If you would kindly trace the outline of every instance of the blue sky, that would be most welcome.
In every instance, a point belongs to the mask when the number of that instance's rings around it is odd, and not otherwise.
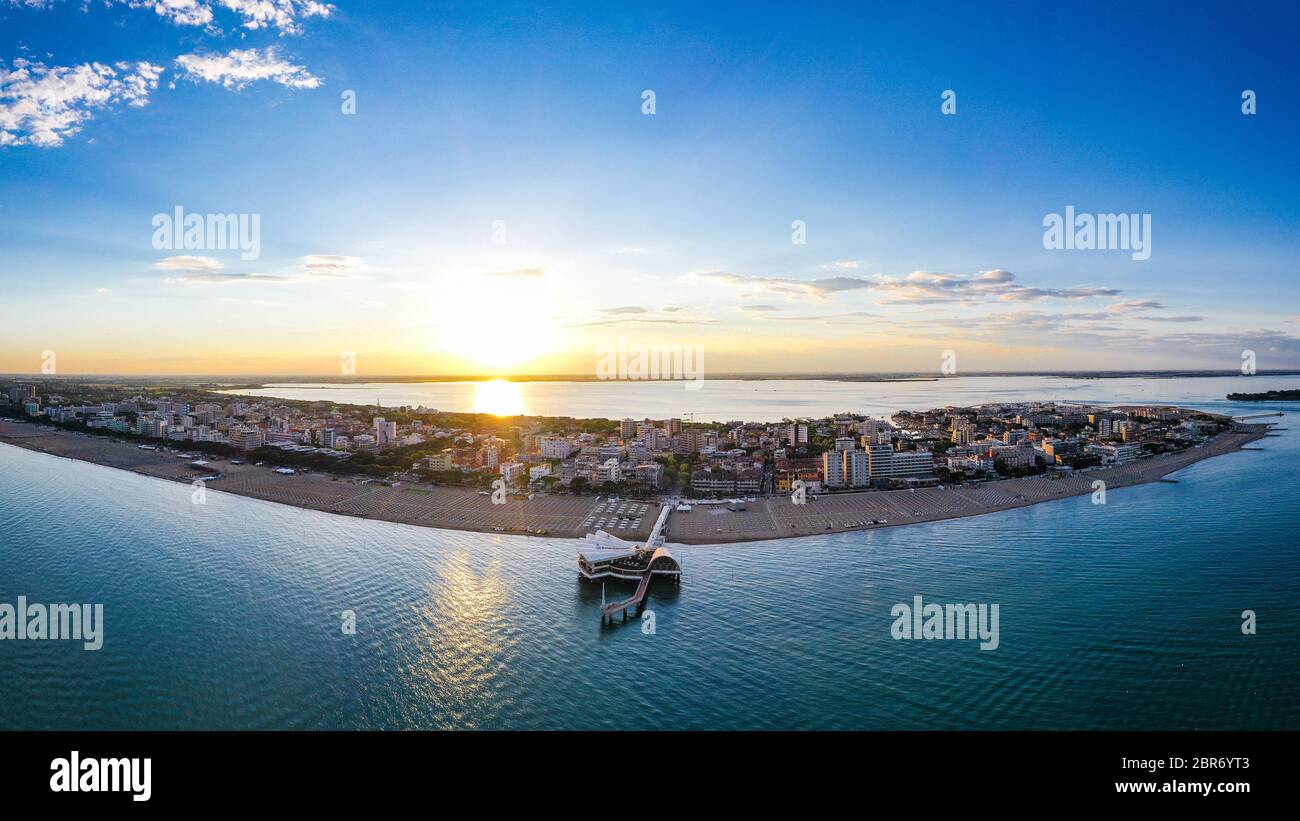
[[[329,373],[342,351],[358,352],[361,372],[587,371],[596,345],[620,335],[655,344],[706,344],[713,368],[729,370],[935,370],[942,350],[957,350],[965,369],[1238,367],[1242,350],[1256,350],[1260,368],[1300,368],[1298,199],[1300,119],[1289,99],[1299,15],[1265,5],[1117,4],[1105,10],[1032,4],[895,6],[736,4],[563,4],[277,3],[278,20],[242,13],[243,0],[196,0],[181,8],[204,23],[159,14],[152,3],[0,0],[0,129],[9,135],[0,153],[0,370],[35,371],[42,350],[59,350],[63,371]],[[181,204],[187,212],[260,214],[262,255],[252,262],[220,250],[164,252],[152,247],[150,219]],[[1151,255],[1043,248],[1043,218],[1070,205],[1081,212],[1151,214]],[[113,69],[61,110],[77,127],[42,131],[53,76],[65,98],[75,86],[67,72],[93,63]],[[1243,89],[1257,93],[1258,114],[1241,114]],[[942,114],[940,94],[956,91],[957,114]],[[807,244],[791,243],[792,220],[805,222]],[[655,114],[641,113],[644,89],[655,91]],[[355,91],[356,114],[341,112],[343,92]],[[507,227],[503,245],[490,241],[495,220]]]

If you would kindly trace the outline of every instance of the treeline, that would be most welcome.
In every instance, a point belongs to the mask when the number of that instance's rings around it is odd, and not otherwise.
[[[1229,393],[1226,398],[1231,401],[1300,401],[1300,390],[1271,390],[1263,393]]]

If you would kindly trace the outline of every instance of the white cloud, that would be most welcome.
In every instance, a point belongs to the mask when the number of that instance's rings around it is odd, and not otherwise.
[[[618,306],[620,307],[603,308],[599,309],[601,313],[609,315],[628,314],[642,314],[649,313],[647,308],[640,306]]]
[[[68,138],[79,132],[96,110],[123,104],[137,107],[147,105],[149,94],[156,88],[162,67],[146,62],[132,63],[120,62],[112,66],[93,62],[68,67],[50,66],[16,57],[11,70],[0,65],[0,145],[31,145],[43,147],[59,147]]]
[[[801,280],[785,277],[758,277],[742,275],[724,271],[692,272],[687,278],[719,284],[753,288],[757,292],[769,292],[783,294],[790,296],[810,296],[822,298],[831,293],[850,290],[866,289],[872,286],[871,281],[864,278],[832,277],[813,280]]]
[[[200,0],[118,0],[118,2],[131,8],[144,9],[151,9],[159,16],[179,25],[198,25],[209,26],[213,21],[213,14],[209,4]]]
[[[279,56],[275,48],[251,49],[235,49],[224,55],[215,53],[205,54],[194,53],[182,55],[174,60],[182,76],[195,82],[205,81],[219,84],[228,89],[239,90],[253,82],[268,80],[294,89],[315,88],[321,86],[321,80],[310,73],[305,67],[293,64]]]
[[[320,277],[347,278],[361,270],[362,262],[360,258],[342,255],[328,254],[312,254],[302,258],[302,268],[310,275]]]
[[[129,8],[149,11],[177,25],[200,26],[218,30],[214,9],[232,13],[240,19],[240,26],[248,30],[277,29],[281,35],[298,34],[302,32],[302,21],[314,17],[328,17],[335,10],[332,5],[311,0],[105,0],[106,5],[121,5]],[[32,8],[48,8],[57,0],[8,0],[9,5]]]
[[[839,323],[849,319],[854,322],[866,318],[873,318],[876,325],[891,321],[865,311],[851,311],[831,314],[811,315],[791,315],[771,316],[767,319],[786,322],[804,322]]]
[[[211,271],[187,272],[184,276],[168,278],[163,281],[168,284],[193,285],[214,284],[265,283],[285,284],[296,282],[293,278],[279,275],[259,273],[242,273]]]
[[[650,325],[685,325],[718,324],[720,320],[701,317],[617,317],[574,324],[569,327],[633,326]]]
[[[335,8],[331,5],[310,0],[216,0],[217,4],[238,14],[243,20],[243,27],[249,29],[276,28],[283,34],[295,34],[301,31],[300,20],[316,16],[328,17]],[[185,0],[168,0],[168,2],[185,2]]]
[[[488,272],[486,276],[513,278],[538,278],[544,276],[544,269],[540,267],[528,268],[504,271]]]
[[[693,325],[718,323],[720,320],[692,314],[677,306],[669,306],[658,310],[636,305],[626,305],[596,309],[601,316],[594,320],[578,323],[570,327],[627,326],[664,325]]]
[[[176,272],[181,274],[163,280],[166,284],[183,285],[235,284],[240,283],[286,285],[303,284],[325,280],[339,280],[352,278],[363,269],[363,260],[357,257],[329,254],[312,254],[301,258],[298,265],[282,273],[225,272],[223,263],[213,257],[181,255],[164,258],[154,263],[153,267],[160,270]]]
[[[1124,302],[1115,303],[1107,307],[1108,311],[1116,313],[1127,313],[1138,310],[1151,310],[1164,309],[1166,306],[1158,301],[1150,299],[1143,300],[1132,300]]]
[[[892,296],[882,303],[938,304],[952,302],[967,304],[991,301],[1025,301],[1034,302],[1052,299],[1079,300],[1116,295],[1121,292],[1116,289],[1078,286],[1067,288],[1046,288],[1025,286],[1017,283],[1014,273],[1000,269],[991,269],[971,276],[925,271],[914,271],[902,278],[878,277],[873,284],[872,288],[889,292]]]
[[[878,276],[866,277],[838,276],[807,280],[784,277],[760,277],[741,275],[725,271],[695,272],[687,276],[691,279],[753,289],[752,293],[770,292],[795,297],[810,297],[822,299],[839,292],[867,289],[885,294],[880,304],[907,304],[922,305],[951,303],[970,304],[997,301],[1081,300],[1120,294],[1118,289],[1089,287],[1051,288],[1031,287],[1018,284],[1013,273],[998,268],[969,275],[922,271],[914,271],[903,277]]]
[[[195,273],[217,271],[224,267],[221,262],[212,257],[179,255],[166,258],[154,263],[153,267],[162,270],[183,271]]]

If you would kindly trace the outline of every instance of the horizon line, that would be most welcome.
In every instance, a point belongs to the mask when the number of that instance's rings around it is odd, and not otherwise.
[[[514,382],[548,381],[595,382],[680,382],[682,379],[604,379],[588,374],[561,373],[545,374],[388,374],[346,375],[302,373],[137,373],[87,372],[50,374],[25,372],[0,373],[0,379],[13,379],[51,381],[79,378],[160,379],[199,381],[287,382],[302,381],[324,382],[332,384],[364,384],[380,382],[460,382],[500,380]],[[1089,369],[975,370],[954,374],[920,371],[829,371],[807,372],[771,371],[729,371],[706,376],[704,380],[834,380],[851,379],[868,381],[872,378],[895,380],[904,379],[937,380],[995,376],[1057,376],[1111,378],[1150,376],[1276,376],[1300,375],[1300,368],[1262,369],[1251,375],[1243,374],[1237,369]]]

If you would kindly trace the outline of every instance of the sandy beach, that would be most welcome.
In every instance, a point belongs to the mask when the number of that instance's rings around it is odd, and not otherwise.
[[[981,484],[910,490],[823,494],[798,506],[785,494],[751,502],[742,513],[696,506],[690,514],[675,514],[669,519],[668,540],[679,543],[702,544],[816,535],[846,531],[874,529],[981,515],[1094,492],[1093,481],[1102,480],[1108,493],[1127,486],[1161,481],[1164,477],[1201,460],[1236,451],[1266,435],[1267,426],[1259,425],[1246,432],[1226,432],[1202,445],[1177,453],[1160,455],[1122,465],[1053,478],[1046,476],[992,481]]]
[[[85,435],[27,423],[0,420],[0,443],[187,484],[219,472],[222,478],[206,482],[206,489],[332,513],[435,528],[576,538],[599,529],[633,541],[648,537],[659,509],[656,502],[539,494],[530,499],[510,497],[505,504],[492,504],[491,497],[474,490],[407,483],[391,486],[367,480],[316,474],[279,475],[270,468],[207,457],[208,466],[195,467],[178,453],[139,449],[137,442]],[[1253,425],[1243,431],[1224,433],[1197,448],[1059,478],[1006,479],[977,485],[895,491],[825,494],[796,506],[787,495],[759,499],[737,512],[721,506],[695,506],[691,513],[673,513],[665,533],[669,542],[692,544],[729,543],[890,527],[991,513],[1093,492],[1093,481],[1104,480],[1108,492],[1130,485],[1154,482],[1200,460],[1235,451],[1267,434],[1267,425]]]

